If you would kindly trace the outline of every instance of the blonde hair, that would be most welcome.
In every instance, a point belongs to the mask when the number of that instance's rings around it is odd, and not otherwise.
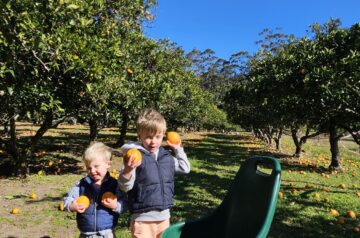
[[[137,132],[139,136],[142,132],[147,132],[155,134],[156,133],[160,131],[164,134],[166,131],[166,122],[164,118],[160,113],[153,109],[149,108],[142,110],[139,115],[137,121]]]
[[[92,161],[99,158],[99,157],[103,158],[105,162],[107,162],[111,160],[112,154],[112,149],[101,142],[93,142],[85,151],[83,157],[83,161],[86,165],[87,164]]]

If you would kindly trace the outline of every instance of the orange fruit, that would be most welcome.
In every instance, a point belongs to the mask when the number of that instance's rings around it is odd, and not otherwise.
[[[171,142],[169,143],[175,144],[179,144],[181,140],[180,136],[177,132],[173,131],[171,131],[167,133],[167,140]]]
[[[330,212],[332,216],[338,216],[339,214],[337,210],[335,209],[331,209]]]
[[[354,227],[353,230],[355,233],[360,233],[360,227]]]
[[[102,201],[107,199],[111,199],[112,200],[116,199],[116,195],[114,193],[110,192],[105,192],[102,196]]]
[[[81,196],[79,196],[76,200],[77,204],[81,204],[85,205],[85,209],[87,209],[90,205],[90,201],[88,197],[83,195]]]
[[[278,192],[278,198],[281,199],[283,198],[283,194],[280,190],[280,192]]]
[[[16,214],[20,213],[20,209],[18,208],[14,208],[11,210],[11,214]]]
[[[135,148],[132,148],[128,150],[125,155],[124,158],[125,161],[128,161],[130,158],[131,157],[134,162],[140,162],[142,159],[142,155],[140,151],[139,150]]]
[[[59,205],[59,209],[60,211],[64,211],[64,201],[61,201]]]
[[[348,211],[347,212],[347,217],[354,219],[356,219],[356,213],[354,211],[350,210]]]
[[[33,191],[30,195],[30,198],[34,200],[37,199],[37,194],[34,192]]]
[[[338,222],[336,223],[341,225],[345,223],[345,218],[343,217],[339,217],[337,221]]]

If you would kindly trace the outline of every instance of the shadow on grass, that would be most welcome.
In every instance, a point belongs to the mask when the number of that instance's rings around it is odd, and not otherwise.
[[[175,198],[178,202],[172,211],[172,223],[183,221],[190,221],[210,214],[221,202],[225,196],[236,173],[244,160],[253,156],[264,155],[273,156],[281,161],[290,156],[282,153],[272,153],[260,147],[246,148],[247,144],[244,140],[250,141],[252,138],[235,135],[210,134],[207,138],[202,141],[189,141],[188,146],[184,148],[193,164],[196,163],[197,169],[184,176],[178,176],[175,180]],[[305,206],[319,207],[319,202],[303,199],[312,197],[315,190],[307,189],[297,196],[291,197],[292,201],[300,205],[300,209],[294,209],[290,206],[278,206],[269,235],[269,237],[356,237],[350,228],[345,229],[332,220],[328,220],[321,216],[305,217],[307,219],[298,221],[305,218],[299,214]],[[285,164],[281,167],[297,171],[312,169],[305,165],[293,164]],[[334,187],[327,187],[320,183],[316,183],[312,184],[313,187],[322,185],[331,192],[336,193],[344,192]],[[320,173],[324,171],[319,167],[316,172]],[[287,185],[286,190],[290,190],[294,188]],[[204,190],[206,192],[196,193],[196,190]],[[335,224],[329,225],[330,221]]]
[[[197,169],[184,176],[177,176],[175,180],[175,199],[180,201],[180,205],[173,208],[173,221],[188,220],[192,220],[211,213],[219,204],[225,196],[228,190],[231,185],[236,174],[244,160],[255,155],[265,155],[261,147],[247,148],[243,140],[251,140],[247,136],[228,134],[211,134],[199,144],[197,140],[194,146],[190,139],[187,143],[192,146],[184,148],[191,162],[197,164]],[[203,190],[202,194],[210,194],[208,195],[197,195],[195,190]]]
[[[336,224],[336,220],[330,220],[324,219],[324,217],[319,215],[315,215],[310,218],[302,219],[305,217],[299,216],[303,207],[308,206],[315,206],[318,204],[303,204],[297,209],[290,209],[279,206],[277,208],[268,237],[275,238],[284,238],[291,237],[300,238],[311,237],[315,238],[322,237],[327,237],[331,238],[340,237],[360,237],[352,231],[351,227],[345,227],[341,225]]]

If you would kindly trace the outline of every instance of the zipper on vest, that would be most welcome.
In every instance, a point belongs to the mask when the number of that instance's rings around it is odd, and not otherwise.
[[[94,205],[94,210],[95,208],[94,213],[95,218],[94,221],[94,231],[97,231],[97,195],[95,196]]]
[[[158,171],[159,180],[160,180],[161,191],[163,206],[165,206],[165,202],[164,189],[163,179],[162,177],[161,170],[160,170],[158,161],[156,161],[156,163]]]

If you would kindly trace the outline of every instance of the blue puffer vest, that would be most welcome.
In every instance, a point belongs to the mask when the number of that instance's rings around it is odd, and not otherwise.
[[[160,211],[173,207],[174,184],[175,166],[174,160],[170,153],[160,146],[157,160],[154,159],[149,152],[141,150],[142,156],[142,163],[136,170],[136,177],[133,188],[128,193],[129,208],[132,213],[141,213],[155,210]]]
[[[80,231],[85,232],[92,232],[99,231],[107,229],[111,229],[115,227],[118,220],[119,214],[106,207],[102,206],[101,201],[102,194],[109,191],[116,194],[116,190],[118,185],[117,181],[107,173],[105,180],[100,187],[96,187],[92,179],[88,176],[80,180],[80,195],[86,195],[90,200],[90,205],[88,209],[86,209],[84,213],[77,213],[77,224]]]

